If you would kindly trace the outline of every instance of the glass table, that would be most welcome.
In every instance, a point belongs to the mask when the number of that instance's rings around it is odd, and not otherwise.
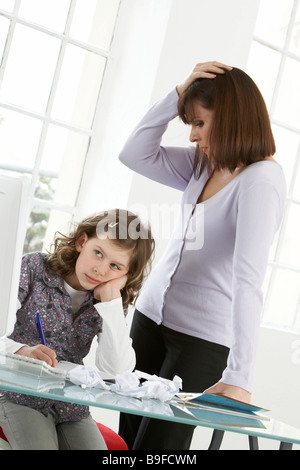
[[[269,413],[260,413],[250,417],[239,416],[224,410],[215,411],[208,407],[196,408],[184,405],[175,399],[165,402],[149,398],[138,398],[120,395],[109,390],[104,390],[96,388],[85,388],[57,378],[40,378],[6,368],[0,365],[0,390],[4,390],[61,401],[75,403],[143,416],[143,426],[147,426],[148,419],[154,418],[209,428],[213,429],[212,440],[208,450],[216,450],[220,448],[224,432],[228,431],[249,436],[250,449],[258,450],[258,438],[261,437],[278,441],[280,450],[291,450],[294,444],[300,444],[300,429],[285,424],[269,417]]]

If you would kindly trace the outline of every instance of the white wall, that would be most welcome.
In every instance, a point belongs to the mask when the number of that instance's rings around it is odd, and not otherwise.
[[[259,2],[258,0],[229,0],[225,2],[221,0],[173,0],[168,24],[150,100],[150,104],[154,103],[184,79],[192,70],[196,63],[201,62],[215,60],[245,69],[252,38]],[[128,207],[135,209],[136,203],[146,207],[155,234],[160,234],[155,218],[151,219],[152,209],[153,204],[167,204],[171,206],[180,201],[181,193],[154,183],[139,175],[134,174],[128,199]],[[168,130],[164,137],[163,142],[169,145],[185,145],[189,143],[189,128],[175,119],[170,125]],[[166,246],[167,240],[159,238],[157,242],[156,257],[158,259]]]
[[[118,162],[118,156],[130,132],[148,108],[160,58],[160,52],[163,45],[172,0],[124,0],[121,5],[116,32],[111,51],[111,58],[108,62],[93,129],[93,136],[82,181],[78,202],[79,218],[88,214],[101,210],[117,207],[125,207],[132,182],[132,172]]]
[[[132,127],[136,124],[141,114],[154,102],[165,94],[188,74],[196,63],[208,60],[216,60],[242,68],[246,67],[247,60],[259,3],[259,0],[174,0],[170,3],[160,1],[164,8],[163,13],[168,20],[166,30],[163,26],[147,33],[154,39],[158,34],[156,54],[150,56],[149,63],[152,68],[145,95],[135,119],[131,116]],[[270,329],[262,328],[258,358],[256,378],[253,396],[253,402],[264,407],[271,409],[273,417],[300,428],[300,413],[299,398],[300,394],[299,365],[292,361],[293,345],[298,336]],[[127,176],[121,203],[126,206],[126,194],[128,194],[127,207],[132,208],[137,204],[145,206],[151,216],[151,204],[158,203],[172,205],[179,201],[180,193],[151,182],[145,178],[127,171],[115,164]],[[175,120],[164,137],[164,142],[170,145],[188,144],[188,131],[182,124]],[[248,444],[247,436],[226,433],[222,448],[227,449],[246,449]],[[192,449],[206,449],[209,442],[212,431],[198,428],[194,434]],[[117,430],[118,414],[102,410],[92,410],[97,418]],[[278,444],[265,439],[260,441],[261,449],[277,448]],[[158,240],[157,257],[159,257],[164,249],[167,240]],[[149,77],[147,68],[139,77],[145,76]],[[126,71],[133,74],[133,69]],[[124,134],[119,143],[125,138]],[[152,16],[152,22],[156,18]]]

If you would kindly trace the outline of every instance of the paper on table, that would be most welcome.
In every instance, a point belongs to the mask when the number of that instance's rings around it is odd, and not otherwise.
[[[176,375],[172,381],[155,375],[151,375],[138,371],[133,372],[129,371],[123,373],[116,376],[114,385],[109,385],[101,378],[99,371],[95,368],[90,366],[80,365],[66,361],[60,361],[55,367],[51,367],[42,361],[13,354],[0,355],[0,365],[9,370],[17,370],[38,378],[44,375],[69,381],[84,388],[97,388],[114,392],[123,395],[140,398],[156,398],[164,402],[170,400],[182,388],[182,380]],[[140,383],[143,378],[144,382]]]
[[[66,371],[66,378],[74,384],[89,387],[94,387],[103,389],[108,390],[109,386],[104,382],[99,373],[95,368],[89,366],[81,365],[74,364],[66,361],[62,361],[57,364],[56,368],[58,368]]]
[[[138,371],[133,372],[126,372],[115,377],[115,384],[111,385],[110,389],[119,394],[140,398],[146,397],[149,398],[156,398],[162,401],[167,401],[172,399],[176,393],[178,393],[182,386],[182,382],[181,377],[175,376],[172,381],[167,379],[162,378],[155,375],[151,375]],[[141,378],[145,380],[144,382],[140,383]]]
[[[170,400],[178,393],[182,386],[182,381],[180,377],[174,376],[173,381],[138,371],[133,372],[129,371],[119,374],[115,378],[115,383],[111,385],[106,384],[100,376],[98,371],[94,368],[89,366],[78,365],[62,361],[56,366],[66,371],[68,380],[77,385],[90,388],[94,387],[112,391],[118,394],[139,398],[156,398],[163,402]],[[141,382],[142,378],[145,381]]]

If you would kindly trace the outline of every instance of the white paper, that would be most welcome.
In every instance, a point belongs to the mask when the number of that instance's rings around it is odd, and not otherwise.
[[[67,375],[67,379],[76,385],[80,385],[85,388],[98,388],[116,393],[122,395],[139,398],[155,398],[163,402],[170,400],[177,394],[182,387],[182,381],[180,377],[176,376],[171,380],[152,375],[139,371],[133,372],[129,371],[119,374],[115,377],[115,383],[111,385],[105,383],[96,369],[90,366],[78,365],[63,361],[56,366],[66,371]]]
[[[104,382],[99,373],[95,368],[89,366],[72,364],[68,362],[62,361],[57,366],[55,366],[67,371],[67,379],[71,381],[74,384],[92,388],[93,387],[100,388],[105,390],[109,390],[109,386]]]
[[[155,398],[163,401],[167,401],[172,399],[176,393],[178,393],[182,386],[182,382],[181,377],[175,376],[172,381],[167,379],[162,378],[155,375],[151,375],[138,371],[133,372],[127,372],[117,375],[115,379],[115,384],[111,385],[110,389],[119,394],[136,397],[137,398]],[[141,378],[146,380],[144,382],[140,383]]]

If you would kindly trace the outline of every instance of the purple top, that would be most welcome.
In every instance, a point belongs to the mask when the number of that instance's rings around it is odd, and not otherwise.
[[[285,204],[286,188],[284,175],[280,165],[271,161],[257,162],[247,167],[226,186],[208,200],[197,205],[197,200],[209,177],[205,170],[198,181],[193,174],[194,147],[161,147],[161,139],[170,121],[177,116],[178,95],[175,89],[151,108],[129,138],[120,156],[120,160],[133,170],[158,182],[176,189],[183,191],[177,224],[164,254],[153,270],[137,302],[137,309],[157,323],[187,334],[230,347],[228,363],[220,381],[241,387],[250,392],[252,388],[254,363],[258,337],[263,298],[261,286],[265,275],[270,245],[282,219]]]

